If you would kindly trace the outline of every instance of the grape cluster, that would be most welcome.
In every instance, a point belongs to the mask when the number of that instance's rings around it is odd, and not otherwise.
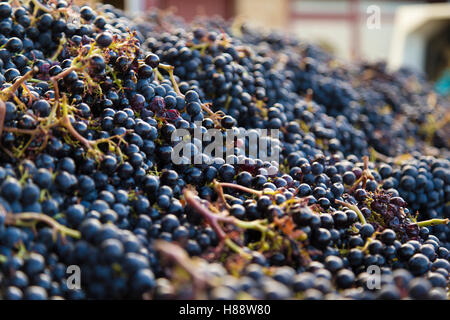
[[[0,1],[0,297],[4,299],[285,299],[448,299],[450,233],[449,228],[450,162],[447,137],[449,102],[435,94],[422,76],[405,69],[390,74],[383,64],[344,64],[316,47],[283,34],[257,32],[247,26],[203,18],[191,24],[156,10],[136,20],[110,5],[76,7],[65,1]],[[216,129],[225,143],[230,133],[252,132],[280,154],[277,162],[247,155],[252,143],[247,138],[223,145],[222,151],[233,151],[225,157],[206,151],[210,144],[201,142],[195,133],[207,134],[209,129]],[[380,288],[372,289],[368,284],[370,266],[380,269]],[[174,162],[173,154],[181,145],[190,152]],[[71,270],[79,270],[80,286],[73,286]],[[256,128],[279,133],[274,137],[264,137]],[[185,134],[174,139],[180,129]]]

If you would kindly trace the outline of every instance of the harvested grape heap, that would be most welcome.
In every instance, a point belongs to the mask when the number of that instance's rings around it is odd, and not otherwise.
[[[0,3],[0,299],[448,299],[450,231],[449,101],[435,94],[422,76],[405,69],[390,73],[383,64],[344,64],[320,49],[284,34],[256,32],[247,26],[204,17],[188,25],[175,16],[157,10],[135,19],[108,5],[76,7],[64,1],[19,0]],[[188,144],[192,156],[204,160],[192,165],[188,156],[175,164],[171,152],[197,130],[204,132],[217,128],[225,139],[230,130],[269,129],[280,133],[267,141],[280,153],[277,163],[239,154],[238,146],[249,148],[248,139],[229,146],[236,154],[225,157],[208,155],[196,142]],[[70,286],[68,266],[79,266],[81,287]],[[371,287],[369,267],[380,270],[380,287]],[[183,129],[190,133],[182,139],[171,139],[174,132]]]

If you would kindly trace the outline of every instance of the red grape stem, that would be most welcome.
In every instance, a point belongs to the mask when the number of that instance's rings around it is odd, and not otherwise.
[[[171,260],[177,264],[187,272],[191,277],[193,281],[192,284],[193,284],[194,294],[196,299],[200,299],[200,295],[205,287],[210,284],[210,279],[205,277],[205,273],[199,274],[198,270],[198,266],[195,260],[190,258],[186,251],[181,247],[179,245],[162,240],[157,240],[154,244],[155,250],[159,252],[164,256]]]
[[[246,252],[229,238],[219,223],[226,223],[234,225],[239,228],[256,230],[260,232],[265,236],[266,235],[273,239],[276,235],[274,231],[270,230],[267,224],[267,220],[262,220],[244,221],[231,216],[218,215],[213,213],[197,200],[194,192],[186,188],[182,191],[187,204],[188,204],[204,217],[216,233],[220,241],[226,244],[231,249],[246,258],[251,259],[251,255]]]
[[[215,123],[216,128],[222,128],[220,120],[226,115],[220,110],[214,113],[210,108],[211,104],[209,103],[202,103],[201,106],[202,110],[207,112],[211,120]]]
[[[72,136],[82,143],[82,144],[86,146],[87,149],[92,149],[92,144],[91,146],[92,141],[90,141],[85,138],[74,129],[70,121],[70,120],[68,112],[67,97],[63,95],[63,101],[61,105],[62,113],[62,117],[59,122],[60,125],[64,127],[70,132]]]
[[[350,187],[349,193],[353,192],[359,185],[362,181],[362,188],[364,189],[366,188],[366,184],[368,179],[372,180],[376,180],[375,179],[370,171],[368,167],[369,162],[369,158],[367,156],[363,156],[363,158],[364,168],[361,175],[355,182],[351,188]]]
[[[51,10],[53,9],[49,8],[37,0],[31,0],[32,3],[33,1],[34,6],[39,9],[45,12],[50,13],[53,11]]]
[[[227,203],[223,189],[220,183],[219,183],[215,180],[214,179],[213,184],[214,188],[219,197],[224,204],[227,209],[229,209],[232,207]]]
[[[185,198],[186,202],[205,218],[211,226],[216,233],[220,240],[220,241],[224,241],[227,236],[225,232],[220,225],[219,222],[228,223],[234,223],[234,218],[227,216],[223,216],[217,215],[213,213],[200,203],[195,197],[196,197],[194,193],[188,189],[184,189],[183,193]]]

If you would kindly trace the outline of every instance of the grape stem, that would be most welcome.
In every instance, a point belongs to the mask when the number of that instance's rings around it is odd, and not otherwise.
[[[5,118],[6,116],[6,106],[3,100],[1,98],[0,101],[0,138],[1,136],[3,131]]]
[[[52,61],[57,59],[60,53],[63,51],[66,40],[64,36],[62,36],[59,42],[58,48],[55,51],[52,57],[51,58]]]
[[[33,73],[38,71],[38,67],[34,67],[32,70],[28,71],[25,75],[21,76],[18,80],[16,80],[14,84],[0,91],[0,138],[3,132],[4,126],[4,125],[6,114],[6,106],[5,101],[8,101],[15,93],[23,83],[24,85],[25,81],[32,77]]]
[[[79,67],[75,65],[73,65],[71,66],[60,73],[56,75],[51,78],[51,81],[57,81],[64,78],[66,76],[73,71],[77,71]]]
[[[213,112],[210,108],[211,103],[202,103],[201,106],[202,110],[207,112],[210,118],[215,124],[216,128],[221,128],[221,125],[220,120],[226,115],[221,111]]]
[[[226,199],[225,194],[224,194],[222,186],[215,180],[214,180],[213,184],[216,192],[219,196],[219,197],[224,204],[227,209],[229,209],[232,207],[227,203]]]
[[[218,185],[223,188],[231,188],[239,190],[245,192],[257,195],[259,197],[261,197],[263,195],[272,195],[276,193],[274,191],[270,189],[266,189],[262,191],[260,191],[249,188],[237,184],[222,182],[220,183],[215,183]]]
[[[231,216],[218,215],[213,213],[198,201],[193,191],[186,188],[183,191],[184,198],[188,205],[189,205],[204,217],[216,233],[220,241],[221,242],[226,244],[229,248],[247,258],[250,259],[251,257],[248,253],[244,252],[243,249],[233,242],[227,235],[219,223],[231,224],[239,228],[257,230],[263,234],[267,234],[270,238],[275,238],[275,233],[266,226],[267,220],[244,221]]]
[[[186,202],[205,218],[211,226],[216,233],[220,240],[220,241],[224,241],[227,236],[225,232],[220,225],[219,222],[225,223],[229,223],[234,224],[234,218],[227,216],[222,216],[214,214],[210,211],[197,200],[195,198],[195,194],[191,191],[189,189],[185,189],[183,192]]]
[[[47,13],[51,13],[52,11],[52,10],[41,3],[37,0],[31,0],[36,7],[41,10]]]
[[[335,199],[335,203],[348,208],[356,212],[360,220],[362,225],[368,224],[364,216],[357,206],[352,204],[347,203],[343,201]]]
[[[59,232],[63,237],[66,235],[76,239],[81,239],[81,233],[77,230],[71,229],[59,223],[52,218],[44,214],[39,213],[27,212],[23,212],[21,213],[5,213],[5,224],[9,225],[22,226],[31,226],[31,222],[43,222],[51,226],[54,232]],[[5,208],[1,207],[1,211],[5,212]]]
[[[164,70],[168,73],[173,86],[176,93],[183,98],[184,98],[184,96],[181,92],[176,81],[174,77],[174,67],[170,65],[162,64],[161,63],[157,66],[160,68]]]
[[[114,148],[118,145],[111,140],[116,138],[121,139],[121,136],[116,135],[108,138],[93,140],[89,140],[82,136],[73,126],[70,120],[69,113],[69,106],[67,103],[67,96],[62,96],[62,102],[56,101],[47,119],[47,123],[34,129],[24,129],[12,127],[3,127],[4,114],[6,109],[4,102],[0,99],[0,137],[2,132],[3,131],[21,134],[27,134],[31,136],[26,146],[21,152],[21,155],[29,145],[40,132],[45,134],[44,148],[49,136],[47,134],[50,129],[58,126],[66,129],[70,135],[84,145],[88,152],[94,154],[94,156],[102,155],[101,151],[98,148],[98,144],[105,142],[112,144]],[[58,120],[57,109],[59,105],[62,112]],[[58,86],[56,80],[54,82],[56,94],[58,91]],[[120,153],[120,148],[115,148],[118,153]]]
[[[204,274],[199,274],[197,265],[188,255],[185,250],[178,245],[162,240],[157,240],[154,244],[155,250],[159,252],[166,257],[176,263],[188,273],[191,277],[193,281],[193,287],[196,298],[197,297],[204,287],[209,284],[210,280],[204,278]]]
[[[439,219],[435,218],[437,219],[432,219],[418,222],[416,223],[419,227],[423,227],[432,226],[443,224],[448,224],[450,220],[450,219],[446,218],[447,219]]]
[[[6,101],[13,96],[20,86],[25,83],[28,79],[32,77],[34,73],[38,71],[38,67],[34,67],[24,75],[19,78],[15,81],[13,85],[2,90],[0,93],[3,99]]]
[[[375,180],[368,167],[369,162],[369,158],[367,156],[363,156],[363,158],[364,168],[360,177],[358,178],[350,189],[349,191],[350,193],[354,191],[358,186],[362,181],[362,188],[364,189],[366,188],[366,184],[368,179],[373,180]]]
[[[242,256],[249,260],[252,258],[250,254],[244,251],[242,247],[241,247],[234,242],[228,237],[223,242],[232,250]]]

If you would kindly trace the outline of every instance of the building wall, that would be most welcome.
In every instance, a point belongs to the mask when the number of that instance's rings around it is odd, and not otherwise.
[[[145,8],[149,10],[154,7],[157,7],[161,9],[171,9],[174,13],[188,21],[192,21],[197,16],[210,16],[218,15],[228,19],[234,16],[235,10],[235,0],[127,0],[131,2],[141,2],[145,3]]]
[[[345,59],[359,58],[373,61],[388,58],[393,29],[393,25],[396,9],[402,5],[418,3],[420,1],[413,1],[349,0],[338,1],[328,0],[293,0],[291,4],[291,22],[288,30],[309,41],[316,43],[325,43],[327,47],[331,47],[334,53],[339,57]],[[379,10],[380,16],[379,28],[373,28],[374,11],[366,11],[374,6]],[[351,15],[355,13],[359,15],[357,19]],[[368,21],[372,27],[367,26]]]
[[[385,0],[124,0],[126,10],[143,12],[152,8],[157,7],[162,9],[175,8],[175,12],[189,21],[198,15],[214,16],[218,15],[228,18],[235,17],[241,22],[245,22],[260,29],[281,29],[297,35],[301,38],[311,42],[321,44],[328,48],[339,57],[348,60],[356,58],[372,61],[377,60],[385,60],[389,57],[395,12],[401,6],[423,3],[428,1],[400,0],[389,1]],[[380,23],[379,28],[370,28],[366,23],[373,21],[373,13],[367,11],[370,7],[379,10],[380,16]]]
[[[285,29],[289,27],[288,13],[290,4],[290,0],[237,0],[235,3],[235,13],[239,20],[263,29]]]

